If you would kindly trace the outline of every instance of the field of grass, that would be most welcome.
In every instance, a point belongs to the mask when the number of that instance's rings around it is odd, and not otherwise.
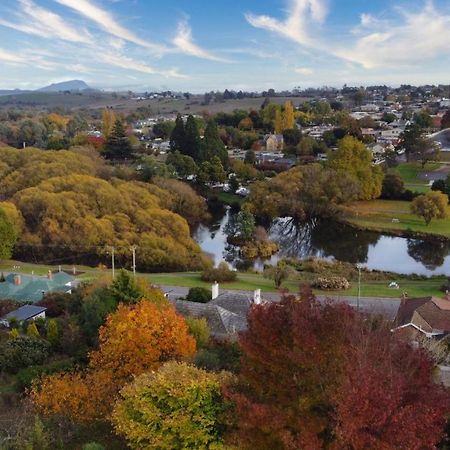
[[[245,199],[242,197],[238,195],[226,192],[220,191],[214,193],[221,202],[227,205],[232,205],[238,203],[238,204],[242,204],[243,203]]]
[[[362,202],[356,202],[349,207],[350,213],[347,219],[349,222],[365,229],[396,231],[411,231],[442,236],[450,239],[450,218],[436,220],[435,218],[427,227],[424,220],[414,215],[410,211],[410,202],[402,201],[377,200]],[[398,219],[400,223],[393,223],[391,219]]]
[[[423,172],[430,172],[435,170],[439,168],[440,164],[435,162],[427,163],[424,169],[421,168],[421,164],[413,162],[414,163],[402,163],[396,168],[400,174],[405,184],[405,189],[409,189],[412,191],[421,192],[427,192],[430,188],[428,184],[428,180],[420,178],[419,175]]]

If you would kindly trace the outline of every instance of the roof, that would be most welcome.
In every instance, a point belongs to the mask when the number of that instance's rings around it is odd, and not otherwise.
[[[247,326],[247,313],[253,302],[251,297],[242,293],[238,293],[224,292],[215,299],[207,303],[199,303],[182,300],[175,300],[173,303],[179,313],[185,316],[190,316],[198,318],[205,318],[207,322],[212,336],[220,339],[231,337],[242,331],[246,330]]]
[[[417,325],[421,330],[423,327],[423,322],[429,325],[430,331],[435,331],[450,332],[450,300],[433,297],[406,299],[402,301],[396,316],[395,323],[396,327],[401,327],[410,324]]]
[[[44,293],[51,292],[67,292],[72,288],[71,284],[74,280],[74,278],[63,272],[59,272],[52,275],[52,278],[30,275],[14,273],[8,274],[5,278],[5,282],[0,282],[0,299],[9,299],[26,302],[36,302],[42,299]],[[15,284],[15,278],[19,275],[21,280],[20,284]]]
[[[7,314],[2,318],[8,320],[14,318],[18,321],[23,321],[31,319],[36,316],[46,311],[47,308],[33,305],[25,305],[20,307],[16,310]]]

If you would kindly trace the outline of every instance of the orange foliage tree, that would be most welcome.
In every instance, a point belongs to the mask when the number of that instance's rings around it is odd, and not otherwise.
[[[189,333],[185,320],[177,314],[173,306],[167,303],[158,305],[144,298],[139,304],[127,306],[120,304],[116,312],[109,316],[106,323],[99,331],[99,349],[90,354],[88,367],[85,371],[47,376],[34,385],[31,392],[31,398],[38,411],[46,415],[62,415],[78,421],[105,420],[108,416],[119,390],[134,377],[145,372],[158,369],[161,364],[172,359],[181,359],[195,354],[195,340]]]

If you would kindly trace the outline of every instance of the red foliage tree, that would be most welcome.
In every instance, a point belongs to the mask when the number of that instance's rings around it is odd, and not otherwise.
[[[430,448],[440,440],[449,408],[449,396],[441,387],[433,383],[431,362],[425,354],[398,340],[384,321],[375,321],[358,314],[344,304],[318,303],[310,292],[305,291],[300,297],[288,296],[279,303],[270,303],[254,306],[248,316],[248,330],[239,338],[243,354],[238,386],[231,395],[236,402],[237,420],[237,438],[242,448],[275,449],[315,449],[326,448],[356,450],[361,448],[380,449],[409,449]]]

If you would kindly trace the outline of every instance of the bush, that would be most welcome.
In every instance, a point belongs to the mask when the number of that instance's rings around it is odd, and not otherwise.
[[[212,294],[211,296],[211,291],[205,288],[201,287],[194,287],[189,289],[188,295],[186,296],[186,300],[188,301],[202,303],[207,303],[211,300]]]
[[[0,345],[0,372],[6,372],[15,373],[22,368],[32,365],[41,364],[48,358],[50,351],[50,343],[37,337],[24,336],[20,336],[14,339],[10,339]]]
[[[225,262],[221,262],[217,268],[209,268],[204,270],[201,275],[201,279],[204,281],[213,282],[231,282],[236,281],[237,277],[237,272],[230,270],[229,266]]]
[[[105,450],[105,447],[102,445],[98,443],[94,442],[90,442],[83,445],[82,450]]]
[[[57,292],[50,293],[46,293],[42,299],[37,303],[38,306],[47,307],[46,314],[47,317],[58,317],[62,315],[67,312],[69,304],[71,300],[71,295],[69,294]]]
[[[73,368],[73,362],[70,358],[65,360],[62,360],[53,362],[45,365],[36,365],[32,366],[22,369],[17,373],[15,386],[16,390],[21,392],[31,387],[34,380],[44,375],[48,375],[53,374],[58,372],[67,371]]]
[[[196,339],[197,348],[202,348],[206,346],[209,340],[210,332],[207,322],[205,318],[201,318],[187,317],[186,320],[189,329],[189,333]]]
[[[334,276],[329,277],[319,277],[312,283],[312,287],[322,290],[344,290],[349,289],[350,285],[346,278],[342,277]]]

